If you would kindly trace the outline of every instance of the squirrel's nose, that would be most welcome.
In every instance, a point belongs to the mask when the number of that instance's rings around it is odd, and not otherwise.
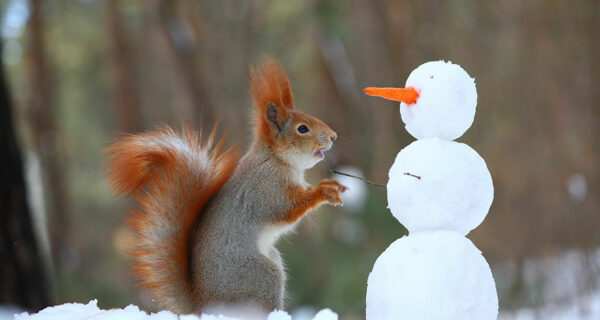
[[[337,135],[335,133],[331,136],[330,137],[331,141],[333,142],[337,139]]]

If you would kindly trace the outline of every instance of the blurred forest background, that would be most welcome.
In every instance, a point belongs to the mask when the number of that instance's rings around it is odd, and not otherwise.
[[[279,1],[112,0],[1,0],[0,5],[0,29],[2,37],[2,70],[13,116],[2,115],[3,132],[11,123],[16,131],[36,242],[31,246],[43,262],[22,261],[48,280],[35,279],[24,295],[39,294],[30,304],[11,296],[5,281],[1,300],[34,310],[49,304],[98,299],[101,308],[122,307],[133,302],[151,310],[150,301],[135,288],[125,252],[135,241],[124,220],[132,201],[112,197],[105,179],[103,150],[119,132],[137,132],[164,122],[178,128],[183,122],[197,128],[210,126],[218,116],[228,133],[228,142],[247,144],[251,133],[248,122],[251,106],[247,89],[248,67],[270,53],[279,59],[290,76],[297,107],[327,122],[341,137],[324,161],[309,172],[309,181],[314,183],[338,166],[354,166],[371,180],[384,183],[397,151],[414,140],[404,129],[396,103],[362,95],[365,86],[402,86],[411,71],[425,61],[444,59],[460,64],[476,80],[479,98],[475,123],[459,141],[469,144],[486,160],[495,184],[495,199],[487,219],[468,236],[491,263],[504,315],[526,307],[539,317],[545,305],[567,306],[584,315],[590,304],[599,303],[600,265],[600,2],[594,0],[462,1],[335,0]],[[329,306],[344,319],[364,319],[366,280],[376,258],[392,242],[406,233],[388,211],[385,189],[357,185],[367,195],[342,209],[322,208],[303,222],[296,233],[279,244],[290,272],[288,309],[299,314]],[[2,211],[5,235],[13,228]],[[3,175],[19,173],[1,163]],[[2,182],[2,194],[15,187]],[[1,261],[4,270],[11,259]]]

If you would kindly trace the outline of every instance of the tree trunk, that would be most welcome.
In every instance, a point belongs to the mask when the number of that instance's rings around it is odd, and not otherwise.
[[[43,172],[44,185],[48,186],[48,200],[49,226],[53,261],[58,270],[65,254],[65,243],[69,228],[68,210],[66,189],[60,157],[62,144],[55,123],[55,109],[51,92],[48,63],[46,58],[43,20],[41,7],[44,2],[40,0],[30,0],[29,4],[31,12],[29,22],[28,64],[31,82],[30,94],[28,104],[28,111],[32,128],[33,146],[40,159]]]
[[[5,81],[1,62],[0,65],[0,169],[0,216],[0,269],[0,304],[12,304],[33,311],[37,311],[49,304],[48,284],[43,262],[33,229],[33,225],[27,202],[25,181],[20,151],[16,139],[12,121],[12,116],[8,86]]]
[[[154,30],[158,33],[163,51],[174,81],[175,94],[184,105],[181,109],[182,119],[190,122],[193,126],[198,128],[202,127],[211,128],[215,121],[215,116],[212,111],[214,105],[204,80],[199,74],[194,60],[195,56],[193,48],[196,44],[182,29],[181,23],[177,20],[175,12],[178,1],[152,0],[142,2],[149,14]]]
[[[108,29],[109,41],[111,45],[111,58],[114,81],[114,106],[116,110],[117,122],[121,131],[126,132],[133,132],[141,129],[139,111],[139,92],[138,87],[134,79],[133,66],[130,59],[125,30],[123,26],[123,20],[119,8],[119,0],[106,0],[106,14]]]

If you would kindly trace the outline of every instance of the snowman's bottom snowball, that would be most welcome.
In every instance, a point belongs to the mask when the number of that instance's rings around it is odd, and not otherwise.
[[[498,299],[494,281],[488,264],[479,251],[470,240],[453,231],[434,231],[432,232],[418,232],[397,240],[388,247],[378,258],[368,279],[366,315],[366,320],[407,319],[434,319],[479,320],[496,319],[498,312]]]

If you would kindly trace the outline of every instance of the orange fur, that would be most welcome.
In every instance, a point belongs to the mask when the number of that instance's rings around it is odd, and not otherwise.
[[[160,303],[160,307],[180,313],[188,313],[196,311],[191,285],[191,276],[189,268],[189,247],[191,234],[196,220],[207,202],[231,176],[237,164],[238,154],[236,149],[222,150],[223,139],[215,142],[216,126],[206,141],[201,141],[197,132],[186,128],[180,136],[167,127],[154,132],[126,136],[107,149],[109,156],[108,177],[113,186],[113,190],[119,194],[134,194],[139,204],[139,209],[130,216],[129,222],[138,234],[139,246],[131,255],[135,263],[133,270],[141,285],[149,290],[152,296]]]
[[[290,224],[295,222],[308,212],[326,202],[336,205],[342,204],[342,201],[338,194],[345,191],[346,187],[341,184],[336,180],[331,179],[321,181],[316,188],[305,189],[299,186],[295,186],[288,191],[288,197],[292,200],[293,206],[286,214],[286,218],[280,222]]]
[[[267,204],[264,208],[291,208],[286,211],[246,213],[238,207],[213,208],[211,204],[205,208],[210,199],[216,195],[216,203],[254,190],[244,190],[249,186],[230,180],[231,186],[214,195],[231,177],[238,164],[238,150],[223,151],[223,140],[215,141],[216,125],[208,139],[202,141],[196,132],[186,129],[179,135],[166,126],[154,132],[125,136],[109,148],[109,178],[116,194],[135,195],[140,207],[130,215],[129,222],[138,234],[139,246],[131,254],[135,263],[133,270],[141,285],[147,289],[160,307],[178,313],[193,313],[206,302],[227,303],[231,297],[267,302],[268,307],[282,307],[279,295],[283,290],[284,278],[278,279],[284,273],[282,265],[276,265],[278,272],[272,275],[274,279],[256,278],[257,286],[237,288],[235,284],[222,286],[223,281],[236,279],[220,279],[221,267],[202,270],[203,262],[224,257],[214,256],[213,251],[199,251],[204,243],[199,240],[192,242],[193,234],[204,235],[193,231],[202,210],[211,210],[205,219],[228,219],[220,223],[229,228],[229,213],[244,215],[251,214],[241,227],[238,221],[232,221],[232,227],[245,229],[247,223],[257,223],[255,213],[269,217],[269,223],[292,224],[309,211],[324,203],[338,205],[342,203],[339,194],[347,188],[334,180],[324,180],[315,188],[306,188],[297,173],[315,164],[332,145],[338,135],[320,120],[294,109],[293,97],[289,80],[281,65],[272,58],[267,58],[261,67],[250,69],[250,92],[254,101],[256,131],[253,145],[243,159],[239,169],[242,178],[236,174],[235,179],[246,179],[245,170],[252,176],[256,159],[264,163],[265,156],[274,158],[278,161],[269,161],[272,171],[262,174],[288,174],[281,184],[262,189],[262,185],[253,185],[269,193],[263,198],[253,196],[251,201],[268,202],[281,198],[279,193],[287,193],[283,203]],[[244,266],[240,269],[253,268],[255,274],[269,274],[272,266],[266,269],[260,264]],[[198,288],[208,283],[227,292],[222,296],[220,290],[204,292]],[[310,133],[304,134],[297,132],[300,125],[308,126]],[[214,209],[227,210],[227,215],[212,214]],[[274,280],[274,288],[257,285]],[[254,202],[249,207],[260,207]],[[191,256],[195,265],[190,265]],[[248,169],[248,162],[254,167]]]
[[[265,117],[266,110],[269,103],[273,103],[279,107],[282,119],[286,119],[288,111],[294,110],[293,97],[289,80],[285,71],[281,65],[273,57],[267,57],[260,68],[250,68],[250,92],[256,109],[255,116],[255,120],[261,139],[270,145],[274,145],[274,139],[269,125]]]

